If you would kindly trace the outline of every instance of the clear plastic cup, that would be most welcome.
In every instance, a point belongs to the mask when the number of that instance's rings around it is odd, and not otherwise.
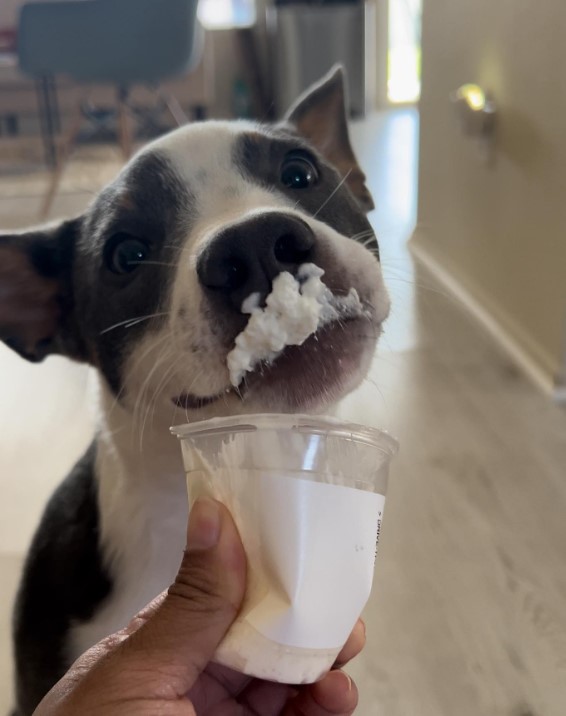
[[[228,507],[238,527],[248,558],[248,587],[240,613],[215,654],[215,661],[252,676],[290,684],[313,683],[329,670],[365,606],[370,593],[388,479],[389,463],[398,450],[397,441],[383,431],[320,416],[260,414],[213,419],[171,429],[181,440],[190,502],[205,494],[221,501]]]

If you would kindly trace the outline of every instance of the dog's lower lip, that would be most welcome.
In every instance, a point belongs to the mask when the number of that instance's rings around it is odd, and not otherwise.
[[[382,325],[374,324],[366,318],[354,318],[329,324],[310,337],[300,346],[287,346],[281,354],[271,363],[264,363],[246,378],[246,397],[264,395],[266,390],[286,395],[300,407],[316,403],[324,394],[340,385],[358,370],[363,356],[369,344],[375,345]]]

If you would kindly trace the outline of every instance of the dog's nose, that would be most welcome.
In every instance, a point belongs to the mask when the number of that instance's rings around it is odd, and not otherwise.
[[[239,311],[244,300],[252,293],[259,293],[261,304],[270,292],[273,279],[283,271],[287,271],[295,275],[301,264],[311,261],[315,244],[314,233],[307,223],[296,217],[273,212],[253,217],[223,230],[210,242],[197,261],[197,273],[202,286],[224,296],[229,303]]]

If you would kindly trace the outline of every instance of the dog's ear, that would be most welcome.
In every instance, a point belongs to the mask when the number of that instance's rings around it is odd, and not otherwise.
[[[331,163],[337,168],[363,209],[367,212],[374,208],[374,202],[366,184],[366,178],[357,161],[350,142],[347,118],[345,76],[342,66],[336,65],[319,82],[308,89],[297,99],[285,116],[285,121],[293,125],[300,135],[304,137]]]
[[[40,229],[20,234],[0,235],[0,339],[26,359],[36,362],[41,360],[50,353],[63,353],[79,359],[76,340],[69,334],[71,298],[70,284],[72,254],[80,220],[71,220],[49,229]]]

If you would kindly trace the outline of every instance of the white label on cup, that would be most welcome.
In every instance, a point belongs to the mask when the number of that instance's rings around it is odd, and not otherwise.
[[[284,645],[312,649],[333,649],[343,645],[369,597],[373,576],[376,548],[385,498],[381,495],[348,487],[264,474],[258,482],[260,526],[260,546],[264,575],[267,579],[267,591],[242,618],[267,638]]]

